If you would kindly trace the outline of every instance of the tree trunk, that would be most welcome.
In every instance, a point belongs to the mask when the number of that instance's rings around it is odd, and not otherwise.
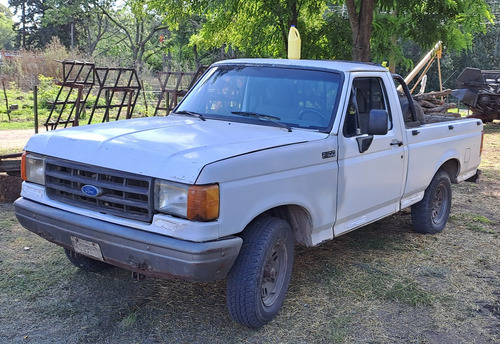
[[[25,3],[23,0],[22,5],[22,19],[21,17],[22,23],[22,41],[21,43],[22,49],[26,49],[26,12]]]
[[[197,45],[195,43],[193,46],[193,53],[196,66],[196,68],[199,68],[201,66],[201,62],[199,60]]]
[[[298,20],[298,13],[297,2],[295,1],[293,1],[290,6],[290,13],[289,26],[293,25],[297,26]]]
[[[170,44],[169,44],[168,48],[167,59],[167,71],[170,72],[172,68],[172,54]],[[169,42],[170,42],[171,36],[171,32],[167,27],[165,30],[168,43]]]
[[[298,21],[299,9],[297,6],[297,1],[292,1],[290,5],[290,8],[288,22],[288,26],[283,29],[285,30],[282,30],[282,34],[285,46],[285,51],[288,51],[288,35],[291,24],[297,27]]]
[[[360,61],[369,62],[371,59],[370,43],[372,28],[373,14],[376,0],[359,0],[359,11],[358,13],[356,2],[355,0],[346,0],[347,7],[352,31],[353,45],[353,60]]]
[[[393,49],[391,49],[391,51],[389,53],[389,71],[394,74],[396,71],[396,59],[395,54]],[[397,42],[396,37],[392,36],[394,37],[391,37],[391,43],[394,45],[392,46],[396,46]]]

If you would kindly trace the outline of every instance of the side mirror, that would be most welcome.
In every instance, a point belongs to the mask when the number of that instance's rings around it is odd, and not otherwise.
[[[368,124],[367,135],[361,136],[356,138],[358,144],[359,152],[362,153],[368,150],[372,143],[373,139],[373,135],[386,135],[388,131],[388,125],[389,115],[387,110],[374,109],[369,112]]]
[[[388,131],[388,127],[389,115],[387,110],[374,109],[369,112],[368,126],[367,135],[386,135]]]

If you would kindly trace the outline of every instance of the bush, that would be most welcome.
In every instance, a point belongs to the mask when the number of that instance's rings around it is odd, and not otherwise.
[[[37,76],[39,80],[38,95],[38,107],[43,108],[50,109],[51,107],[50,102],[55,100],[59,91],[59,87],[55,85],[54,86],[53,77],[47,76],[41,74]]]
[[[37,85],[39,80],[38,76],[42,74],[55,80],[63,78],[62,67],[60,60],[70,60],[83,59],[77,51],[73,52],[68,51],[60,42],[58,38],[54,37],[50,43],[46,45],[43,50],[23,50],[19,51],[19,55],[4,62],[2,66],[2,79],[7,83],[11,84],[14,82],[16,86],[24,91],[32,90],[33,86]]]

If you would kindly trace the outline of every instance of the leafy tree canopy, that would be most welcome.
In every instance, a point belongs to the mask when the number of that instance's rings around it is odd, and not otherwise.
[[[6,7],[0,3],[0,49],[5,50],[10,50],[14,48],[15,32],[13,28],[14,26],[14,22],[12,19],[12,14],[10,10]]]
[[[9,4],[20,20],[17,27],[19,46],[41,48],[55,36],[67,47],[84,50],[88,57],[110,56],[140,68],[149,63],[157,68],[171,66],[174,60],[184,65],[187,60],[194,66],[229,57],[286,57],[288,32],[290,25],[296,25],[302,37],[302,57],[314,59],[351,59],[376,62],[389,61],[391,67],[401,63],[407,69],[411,63],[403,47],[412,41],[425,51],[441,39],[448,49],[458,51],[470,48],[476,35],[485,31],[492,18],[487,2],[482,0],[200,0],[188,1],[166,0],[126,0],[119,3],[115,0],[9,0]]]
[[[387,0],[381,0],[373,22],[372,48],[374,60],[380,61],[388,58],[387,53],[389,51],[397,55],[399,62],[404,61],[402,47],[404,41],[413,41],[426,50],[435,45],[440,40],[448,49],[458,51],[470,48],[476,34],[485,32],[487,24],[492,22],[493,18],[485,1],[481,0],[428,0],[424,1],[406,0],[391,1]]]
[[[432,47],[437,41],[442,41],[448,48],[459,50],[470,47],[474,34],[485,31],[487,21],[492,23],[492,17],[488,6],[484,0],[353,0],[332,0],[337,5],[346,5],[350,21],[353,43],[353,60],[372,61],[371,49],[373,49],[375,60],[379,60],[388,52],[392,52],[401,59],[402,53],[400,48],[404,40],[412,40],[424,48]]]

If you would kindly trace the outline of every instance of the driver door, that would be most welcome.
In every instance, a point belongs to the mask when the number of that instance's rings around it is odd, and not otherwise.
[[[399,202],[403,191],[407,151],[403,143],[402,132],[392,119],[390,104],[384,82],[379,76],[371,76],[367,73],[352,79],[350,100],[339,135],[339,173],[337,198],[337,219],[334,229],[335,236],[341,234],[374,221],[399,210]],[[373,135],[373,140],[367,150],[362,152],[359,143],[363,137],[367,137],[368,115],[371,109],[382,109],[388,111],[389,115],[388,132],[384,135]]]

